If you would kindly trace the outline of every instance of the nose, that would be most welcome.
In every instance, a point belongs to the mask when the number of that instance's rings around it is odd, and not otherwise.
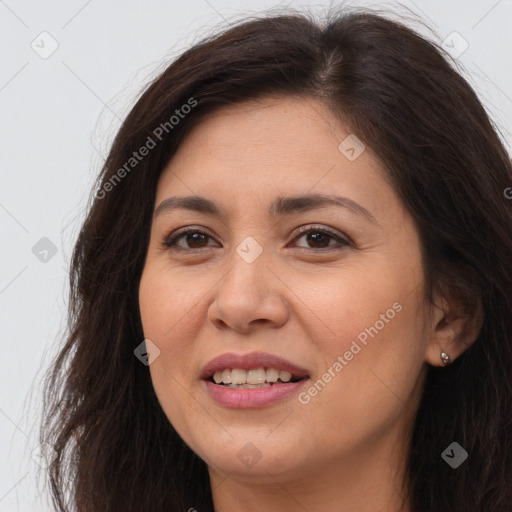
[[[208,311],[208,320],[218,329],[232,329],[240,333],[246,334],[257,328],[276,328],[281,326],[287,321],[289,313],[285,296],[286,286],[280,278],[269,260],[263,253],[250,263],[242,258],[238,253],[234,252],[229,264],[230,269],[216,287],[216,293]]]

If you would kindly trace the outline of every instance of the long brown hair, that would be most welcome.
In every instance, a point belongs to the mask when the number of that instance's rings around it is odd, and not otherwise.
[[[54,446],[57,456],[48,469],[54,505],[60,510],[97,512],[213,510],[207,465],[183,442],[165,416],[154,393],[148,368],[134,356],[134,349],[144,340],[138,304],[138,288],[147,250],[157,183],[161,172],[185,136],[208,113],[220,107],[268,95],[293,95],[320,99],[380,158],[396,191],[416,221],[421,238],[428,297],[443,286],[456,290],[469,310],[481,299],[485,319],[477,341],[447,368],[429,367],[425,389],[415,423],[407,467],[411,505],[415,512],[506,512],[512,501],[512,210],[503,192],[512,185],[512,164],[500,137],[472,88],[438,47],[403,24],[374,13],[360,10],[329,15],[322,24],[305,13],[273,14],[242,20],[223,32],[204,39],[177,58],[146,89],[121,126],[97,182],[97,187],[73,252],[70,275],[69,334],[48,375],[44,395],[45,414],[40,439]],[[440,455],[454,440],[470,454],[467,461],[454,471]],[[143,145],[150,150],[141,157]]]

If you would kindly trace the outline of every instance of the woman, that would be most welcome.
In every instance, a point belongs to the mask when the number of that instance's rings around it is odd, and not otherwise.
[[[511,499],[512,307],[512,213],[504,191],[512,184],[511,161],[474,91],[446,60],[438,48],[403,25],[366,11],[339,14],[321,26],[304,14],[261,17],[238,24],[186,51],[147,88],[119,130],[98,182],[95,198],[74,249],[71,277],[70,335],[54,366],[46,387],[46,416],[41,435],[59,454],[49,468],[54,501],[59,510],[118,511],[348,510],[394,512],[505,512]]]

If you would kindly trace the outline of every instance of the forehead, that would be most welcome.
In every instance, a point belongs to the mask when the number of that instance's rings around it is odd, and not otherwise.
[[[354,159],[347,158],[343,145],[349,144],[354,136],[323,104],[310,98],[286,97],[271,97],[221,108],[201,120],[185,138],[160,177],[157,193],[157,204],[170,195],[200,195],[215,198],[220,202],[249,201],[263,202],[266,209],[269,195],[301,195],[307,193],[339,194],[366,204],[370,211],[379,211],[383,202],[395,199],[394,192],[386,182],[384,169],[369,147],[354,147],[360,154]]]
[[[336,149],[338,145],[338,138],[345,133],[349,133],[323,104],[312,98],[290,97],[271,97],[223,107],[204,117],[185,139],[179,149],[186,149],[189,144],[201,145],[211,158],[220,159],[224,162],[232,160],[237,161],[245,154],[247,160],[251,157],[257,157],[261,165],[290,159],[298,161],[304,157],[308,160],[316,159],[322,161],[330,157],[325,152],[326,147],[330,146]]]

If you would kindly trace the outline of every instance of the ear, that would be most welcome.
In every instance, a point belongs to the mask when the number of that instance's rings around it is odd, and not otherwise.
[[[484,319],[482,303],[479,295],[469,301],[454,289],[445,287],[444,291],[437,293],[432,306],[433,310],[430,323],[430,332],[424,360],[433,366],[444,366],[441,356],[442,351],[448,355],[451,363],[471,346],[474,341],[478,338]]]

